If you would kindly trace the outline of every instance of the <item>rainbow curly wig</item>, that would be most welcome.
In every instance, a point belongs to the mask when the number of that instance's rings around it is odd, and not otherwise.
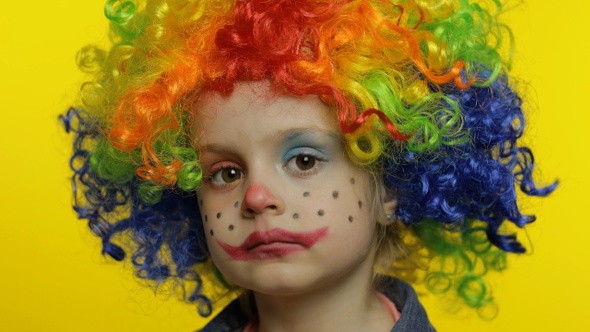
[[[545,196],[554,190],[557,184],[537,188],[532,178],[534,162],[531,150],[518,142],[524,131],[525,121],[520,97],[513,91],[508,74],[512,41],[509,29],[497,20],[503,8],[499,0],[357,0],[343,1],[321,0],[161,0],[133,1],[107,0],[104,13],[110,21],[111,48],[106,51],[90,45],[80,50],[77,60],[80,68],[93,77],[80,88],[80,104],[61,117],[67,131],[74,133],[74,152],[70,162],[73,172],[74,210],[102,240],[103,252],[120,261],[129,253],[139,277],[160,283],[170,278],[196,281],[197,287],[187,298],[197,303],[201,315],[210,315],[212,302],[202,289],[203,277],[195,267],[209,260],[195,194],[202,180],[198,151],[194,149],[190,131],[194,101],[204,90],[230,94],[238,81],[270,80],[276,92],[297,96],[315,94],[335,111],[351,159],[358,164],[379,169],[388,190],[398,198],[396,216],[430,253],[432,263],[423,281],[435,294],[454,289],[468,305],[480,309],[493,300],[481,277],[490,269],[501,270],[505,265],[504,252],[524,253],[524,247],[504,225],[525,226],[535,218],[521,213],[517,205],[517,186],[527,195]]]

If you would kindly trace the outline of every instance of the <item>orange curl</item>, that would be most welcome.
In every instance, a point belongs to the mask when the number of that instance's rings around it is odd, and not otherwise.
[[[139,167],[136,172],[140,178],[167,186],[176,183],[176,173],[182,165],[181,161],[175,160],[169,165],[162,164],[153,146],[158,134],[168,130],[178,128],[180,124],[176,116],[172,111],[172,105],[185,90],[193,88],[196,83],[195,79],[185,80],[183,76],[195,71],[185,66],[177,66],[175,71],[162,74],[158,80],[150,87],[132,91],[122,98],[114,117],[114,125],[109,132],[109,138],[114,146],[123,151],[130,152],[141,146],[142,157],[144,166]]]
[[[445,84],[453,80],[458,88],[463,89],[467,89],[472,85],[474,81],[473,79],[464,84],[461,78],[461,72],[465,65],[465,61],[457,61],[450,71],[445,74],[439,75],[432,72],[425,63],[420,53],[420,49],[416,40],[412,35],[411,31],[401,27],[386,20],[382,20],[380,25],[385,25],[389,28],[400,34],[405,39],[407,47],[409,48],[409,56],[418,69],[431,81],[438,84]],[[376,36],[376,39],[380,41],[384,45],[391,44]]]
[[[135,90],[122,97],[113,117],[114,123],[108,134],[109,138],[115,147],[123,151],[129,152],[137,148],[140,143],[145,141],[154,125],[156,125],[162,116],[171,111],[171,102],[168,97],[167,88],[157,85],[147,88],[143,88]]]
[[[146,180],[166,186],[170,186],[175,184],[177,179],[177,173],[180,169],[183,163],[179,160],[174,161],[172,164],[165,166],[156,157],[149,145],[141,150],[144,156],[151,156],[151,162],[144,160],[145,166],[139,167],[136,171],[137,176]]]

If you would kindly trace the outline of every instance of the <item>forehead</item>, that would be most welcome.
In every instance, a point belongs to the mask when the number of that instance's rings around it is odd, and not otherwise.
[[[259,81],[255,82],[238,82],[233,92],[228,97],[216,92],[207,92],[202,94],[194,106],[194,122],[193,126],[197,145],[201,145],[214,138],[221,138],[230,133],[234,135],[255,133],[272,135],[273,132],[284,132],[309,129],[335,134],[342,136],[337,124],[335,111],[323,103],[317,95],[311,95],[300,97],[280,94],[271,90],[269,81]]]

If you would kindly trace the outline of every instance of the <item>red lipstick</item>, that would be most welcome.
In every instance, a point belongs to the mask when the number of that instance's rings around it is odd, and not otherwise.
[[[237,246],[233,246],[217,240],[216,241],[226,253],[236,260],[260,260],[278,258],[288,255],[294,252],[308,249],[311,247],[328,233],[328,227],[324,227],[310,232],[297,233],[278,228],[263,232],[258,231],[251,233],[241,245]]]

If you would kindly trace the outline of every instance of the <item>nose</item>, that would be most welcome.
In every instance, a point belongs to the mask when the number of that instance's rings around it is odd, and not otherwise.
[[[249,219],[263,213],[268,213],[277,215],[284,212],[284,203],[281,197],[274,194],[270,191],[268,187],[260,183],[251,183],[245,192],[241,207],[242,214]]]

